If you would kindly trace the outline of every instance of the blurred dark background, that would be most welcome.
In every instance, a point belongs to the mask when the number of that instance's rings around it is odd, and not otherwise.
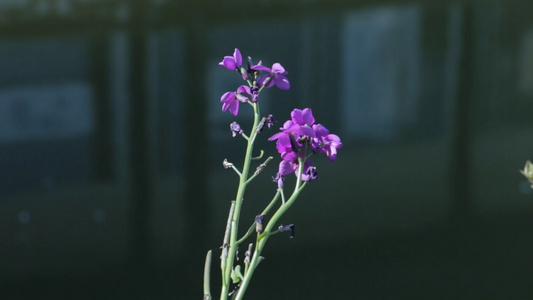
[[[312,182],[282,222],[297,224],[296,239],[280,236],[271,239],[248,292],[249,299],[530,299],[533,295],[533,191],[518,171],[533,155],[533,1],[351,1],[303,0],[295,1],[46,0],[0,1],[0,299],[200,299],[205,251],[214,249],[212,289],[217,299],[220,279],[218,258],[229,204],[236,191],[237,178],[221,167],[225,157],[239,165],[245,143],[231,137],[227,126],[236,118],[220,111],[220,96],[240,84],[238,76],[217,65],[224,55],[231,55],[235,47],[268,65],[279,61],[289,70],[290,91],[268,90],[262,98],[262,111],[285,121],[294,107],[312,107],[316,119],[342,138],[344,144],[335,163],[318,159],[320,181]],[[245,229],[270,198],[276,186],[269,179],[276,171],[273,163],[250,188],[243,217]],[[275,155],[273,144],[259,143],[268,155]],[[246,127],[246,105],[237,119]],[[264,141],[274,130],[259,137]]]

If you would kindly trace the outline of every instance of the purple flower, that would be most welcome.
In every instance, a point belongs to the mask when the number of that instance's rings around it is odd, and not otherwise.
[[[259,85],[268,88],[273,87],[271,86],[276,85],[279,89],[286,90],[290,89],[290,83],[286,77],[288,73],[280,63],[274,63],[271,69],[260,65],[251,68],[255,70],[265,71],[269,73],[261,76],[258,80]]]
[[[299,164],[297,158],[296,159],[284,160],[283,160],[280,162],[279,167],[278,174],[282,176],[288,175],[289,174],[297,170]]]
[[[312,114],[312,110],[308,108],[304,109],[305,110],[295,109],[291,113],[291,120],[285,122],[283,127],[279,129],[282,131],[267,139],[270,141],[277,140],[276,147],[282,158],[290,160],[297,156],[299,149],[303,146],[302,141],[308,141],[316,136],[315,130],[310,126],[314,124],[315,120]]]
[[[302,109],[294,109],[291,113],[291,119],[285,122],[280,132],[275,134],[268,139],[270,141],[276,140],[276,147],[283,160],[280,162],[278,172],[274,179],[281,189],[283,184],[282,177],[293,172],[297,175],[300,161],[312,154],[325,153],[331,161],[335,161],[337,156],[337,149],[342,147],[341,139],[336,134],[331,134],[327,128],[320,124],[315,124],[315,119],[310,108]],[[304,163],[301,180],[305,181],[309,181],[318,179],[318,173],[316,168],[308,157]],[[313,153],[307,154],[309,148]]]
[[[242,63],[242,56],[238,48],[235,48],[235,50],[233,56],[225,56],[221,62],[218,65],[223,66],[230,70],[237,70],[241,67]]]
[[[303,125],[310,126],[314,124],[315,122],[314,115],[313,117],[312,111],[310,108],[306,108],[302,110],[298,109],[294,109],[291,113],[291,118],[293,122],[299,125]]]
[[[342,143],[340,139],[337,135],[333,134],[330,134],[323,138],[324,144],[323,151],[324,151],[331,161],[335,161],[337,156],[337,149],[342,147]]]
[[[304,165],[304,171],[302,175],[302,180],[304,181],[308,181],[317,180],[318,178],[318,172],[316,167],[311,165]]]
[[[297,157],[289,160],[284,159],[280,162],[278,172],[275,179],[279,179],[286,175],[294,172],[297,177],[298,173],[299,162]],[[307,159],[304,164],[303,168],[302,177],[302,181],[310,181],[318,179],[318,173],[316,168],[311,160]],[[278,183],[279,186],[279,180]]]
[[[240,101],[244,103],[248,101],[248,98],[242,94],[244,93],[250,95],[251,95],[249,86],[241,85],[236,92],[227,92],[223,94],[220,101],[223,103],[222,107],[222,111],[224,112],[229,109],[230,113],[232,113],[235,117],[238,113]]]
[[[337,135],[329,133],[329,130],[320,124],[317,124],[312,127],[316,134],[315,138],[312,139],[311,146],[314,153],[324,153],[328,156],[331,161],[335,161],[337,154],[337,149],[342,147],[342,143],[340,138]]]
[[[304,163],[304,165],[302,175],[302,181],[308,181],[317,180],[318,178],[318,173],[317,169],[309,159]]]
[[[299,149],[299,145],[296,141],[293,133],[286,131],[281,132],[274,135],[267,140],[272,141],[277,139],[276,148],[281,155],[283,159],[291,160],[296,157],[297,157],[297,153]],[[289,121],[284,124],[287,125]],[[289,126],[290,128],[290,123]]]

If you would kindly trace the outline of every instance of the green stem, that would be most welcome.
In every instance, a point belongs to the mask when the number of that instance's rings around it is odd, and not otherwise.
[[[245,241],[255,230],[255,224],[256,223],[252,224],[244,236],[236,242],[237,244],[238,245]]]
[[[246,182],[246,184],[247,184],[252,181],[255,177],[259,175],[262,171],[273,158],[274,157],[270,156],[261,164],[257,167],[255,172],[254,173]],[[261,150],[261,157],[263,153],[263,150]]]
[[[299,164],[297,181],[293,193],[287,201],[279,207],[275,214],[271,218],[262,234],[258,234],[256,244],[256,248],[249,266],[245,274],[235,299],[237,300],[242,299],[252,277],[253,273],[260,262],[262,260],[261,253],[271,233],[274,226],[285,212],[289,209],[298,197],[300,193],[308,182],[302,182],[301,178],[303,172],[304,160],[299,159]]]
[[[227,261],[228,251],[230,236],[231,227],[233,216],[235,205],[235,201],[232,201],[228,217],[225,233],[222,247],[221,262],[221,266],[222,274],[224,274],[226,266]],[[222,276],[223,285],[229,285],[229,282],[226,282],[224,276]]]
[[[212,298],[210,288],[210,269],[212,258],[212,252],[210,249],[207,253],[205,262],[204,271],[204,287],[203,285],[204,291],[203,300],[211,300]]]
[[[228,296],[230,281],[231,283],[231,272],[233,268],[237,246],[238,227],[241,208],[243,201],[244,192],[245,192],[247,184],[247,179],[249,172],[252,156],[253,146],[257,133],[257,129],[260,119],[259,106],[255,103],[251,103],[254,111],[254,122],[248,139],[247,140],[247,147],[242,170],[240,176],[239,184],[235,201],[236,202],[232,219],[229,248],[228,254],[223,275],[223,283],[220,298],[222,300],[226,300]]]
[[[267,207],[265,208],[261,214],[264,215],[266,215],[275,204],[279,198],[281,193],[282,193],[282,189],[278,189],[275,195]]]
[[[233,165],[232,168],[237,174],[238,176],[242,176],[241,172]]]
[[[277,192],[269,204],[263,211],[261,214],[262,215],[266,215],[275,204],[279,198],[281,189],[278,189]],[[250,226],[250,227],[244,236],[242,237],[236,242],[237,244],[238,245],[245,241],[255,230],[256,227],[255,222]]]

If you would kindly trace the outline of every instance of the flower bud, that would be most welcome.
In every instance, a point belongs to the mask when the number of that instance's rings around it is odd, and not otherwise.
[[[237,122],[232,122],[230,125],[230,129],[232,133],[233,138],[234,137],[238,134],[242,134],[243,132],[243,131],[240,126]]]
[[[267,122],[267,126],[269,129],[276,123],[278,122],[274,119],[274,118],[272,114],[269,114],[266,121]]]
[[[295,234],[295,225],[293,224],[289,224],[291,225],[280,225],[278,228],[279,231],[282,232],[291,231],[291,235],[290,238],[294,238]]]
[[[256,232],[260,233],[261,232],[263,231],[263,225],[264,215],[257,215],[255,218]]]
[[[278,185],[278,189],[283,189],[284,187],[284,182],[283,184],[284,178],[281,173],[277,173],[275,177],[272,177],[274,183],[275,181]]]
[[[224,159],[223,163],[223,167],[226,169],[229,169],[233,167],[234,165],[230,162],[226,160],[228,159]]]
[[[249,78],[249,74],[247,69],[241,66],[239,70],[239,72],[241,75],[243,79],[244,80],[248,80]]]

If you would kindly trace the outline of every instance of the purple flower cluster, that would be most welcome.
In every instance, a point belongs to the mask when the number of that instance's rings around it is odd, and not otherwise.
[[[245,103],[249,101],[256,102],[258,101],[259,94],[262,88],[269,88],[275,85],[282,90],[286,90],[290,89],[290,83],[286,76],[288,73],[280,63],[274,63],[271,68],[262,65],[261,61],[255,66],[250,57],[245,68],[243,65],[243,60],[240,50],[236,48],[232,56],[225,56],[219,65],[231,70],[235,70],[239,72],[243,79],[249,81],[249,86],[241,85],[237,90],[224,93],[221,98],[222,106],[222,111],[229,110],[235,117],[238,113],[240,103]]]
[[[336,134],[330,134],[328,129],[320,124],[315,124],[315,120],[310,108],[294,109],[291,113],[291,119],[285,122],[280,132],[270,137],[269,141],[276,141],[276,147],[282,158],[277,175],[273,180],[278,183],[278,187],[282,188],[284,177],[292,172],[298,176],[300,163],[303,162],[301,180],[310,181],[318,178],[317,169],[309,158],[312,154],[325,153],[331,161],[335,161],[337,156],[337,149],[342,147],[342,142]],[[223,94],[221,98],[222,106],[222,111],[229,110],[234,116],[238,114],[240,103],[258,103],[259,95],[263,89],[275,86],[283,90],[290,90],[290,83],[286,76],[288,73],[280,63],[274,63],[271,68],[262,65],[261,60],[255,66],[249,56],[245,67],[243,64],[243,60],[240,50],[236,48],[232,56],[225,56],[219,64],[227,69],[237,71],[248,84],[239,86],[236,91],[230,91]],[[257,128],[257,132],[261,131],[266,124],[270,128],[275,122],[271,114],[267,117],[263,118]],[[242,130],[238,124],[234,122],[230,126],[233,135],[242,134]]]
[[[328,156],[331,161],[335,161],[337,156],[337,149],[342,147],[342,143],[339,137],[334,134],[330,134],[328,129],[320,124],[315,124],[315,119],[310,108],[302,109],[294,109],[291,113],[291,119],[285,122],[280,132],[275,134],[268,141],[276,140],[276,147],[283,160],[280,164],[278,173],[274,179],[281,188],[283,184],[283,176],[293,172],[297,175],[299,163],[300,159],[304,160],[302,178],[303,182],[318,179],[318,174],[316,168],[313,163],[308,157],[313,154],[324,153]],[[306,152],[310,150],[310,155]]]

